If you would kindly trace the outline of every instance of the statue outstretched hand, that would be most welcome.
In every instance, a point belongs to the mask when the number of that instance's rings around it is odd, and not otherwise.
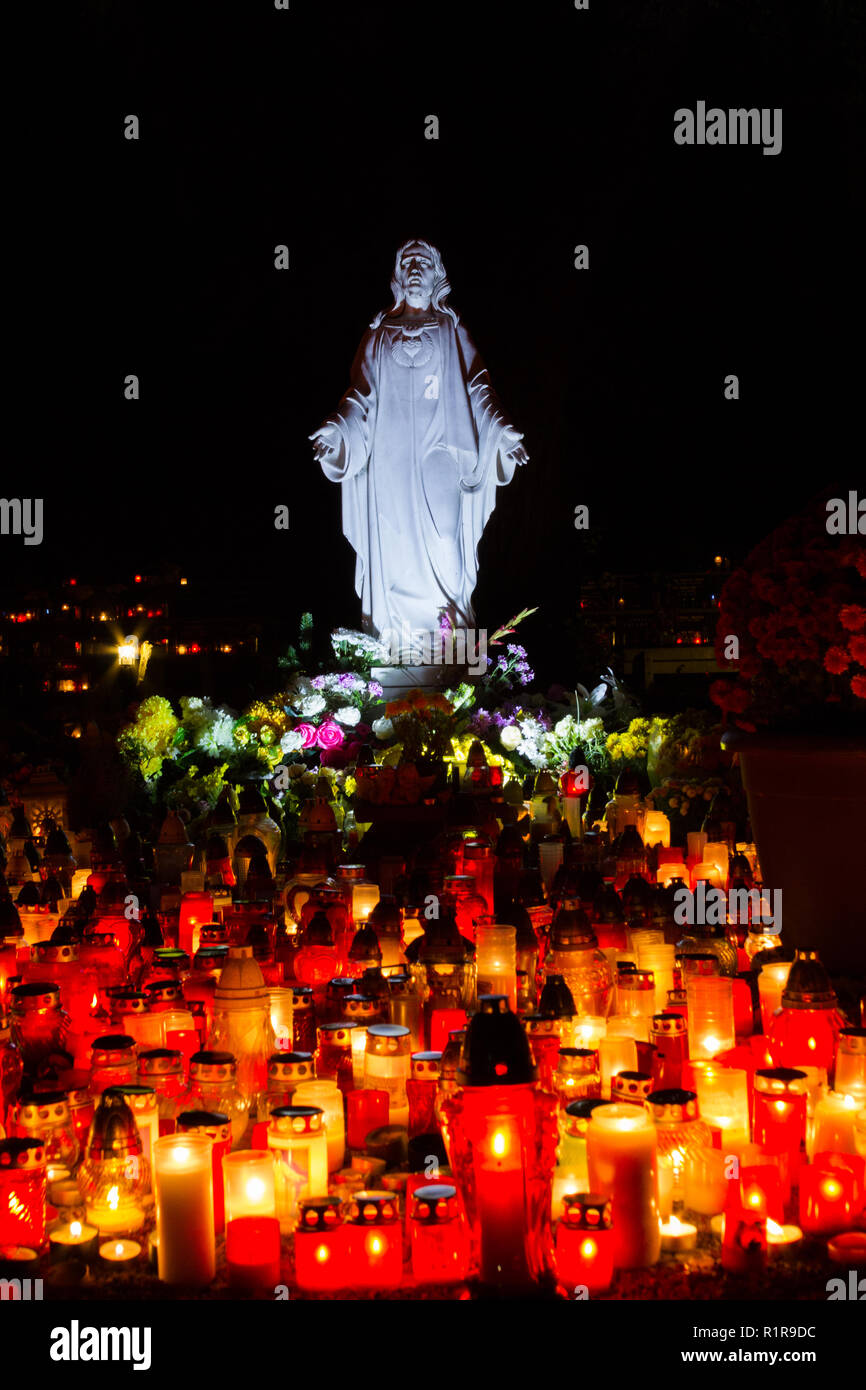
[[[342,438],[339,430],[334,424],[326,423],[308,437],[313,443],[314,458],[318,462],[338,463],[340,454],[342,450]]]
[[[506,460],[517,466],[525,466],[529,461],[529,456],[521,441],[524,435],[510,428],[505,433],[500,449],[500,451]]]

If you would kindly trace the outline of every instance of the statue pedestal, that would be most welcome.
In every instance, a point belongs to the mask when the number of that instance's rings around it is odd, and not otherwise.
[[[448,688],[455,688],[466,678],[467,670],[465,665],[428,664],[423,665],[387,666],[376,666],[371,669],[371,679],[378,682],[383,687],[383,699],[387,702],[405,699],[411,690],[418,688],[431,693]]]

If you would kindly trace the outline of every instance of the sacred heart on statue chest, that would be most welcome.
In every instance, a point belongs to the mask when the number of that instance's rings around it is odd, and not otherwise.
[[[425,330],[417,334],[408,334],[401,332],[392,338],[391,347],[392,356],[397,363],[404,366],[417,368],[425,365],[430,362],[434,352],[434,344],[432,336]]]

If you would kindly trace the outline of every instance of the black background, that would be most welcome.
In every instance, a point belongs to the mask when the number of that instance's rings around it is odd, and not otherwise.
[[[482,543],[477,622],[492,628],[525,604],[541,606],[524,633],[531,655],[553,654],[572,622],[582,577],[595,572],[704,568],[717,552],[736,559],[813,494],[857,486],[854,410],[859,329],[856,240],[862,227],[860,110],[862,21],[851,4],[722,3],[602,4],[578,13],[570,0],[534,4],[349,4],[294,0],[286,13],[265,0],[229,5],[90,2],[73,6],[62,101],[51,107],[35,168],[37,200],[22,207],[34,310],[11,372],[29,406],[20,491],[45,496],[45,540],[39,549],[3,540],[6,585],[76,574],[108,580],[178,562],[206,604],[294,633],[299,613],[311,608],[322,626],[359,623],[352,551],[341,535],[339,489],[323,478],[307,438],[344,393],[355,348],[375,311],[387,306],[394,251],[406,237],[422,236],[440,247],[452,286],[451,302],[468,324],[509,416],[524,433],[531,461],[502,492]],[[707,105],[783,107],[783,149],[775,158],[754,147],[677,147],[673,139],[675,109]],[[126,374],[141,377],[141,400],[123,400]],[[290,506],[290,531],[273,530],[274,506]],[[590,532],[574,531],[576,504],[590,506]],[[724,376],[739,375],[741,400],[724,400]],[[576,244],[589,245],[590,271],[573,269]],[[291,270],[274,269],[276,244],[289,244]],[[141,119],[140,141],[123,139],[129,112]],[[440,140],[424,139],[425,116],[439,116]]]

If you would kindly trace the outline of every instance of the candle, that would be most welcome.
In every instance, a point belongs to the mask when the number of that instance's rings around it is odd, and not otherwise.
[[[647,1267],[657,1262],[660,1249],[658,1206],[657,1133],[650,1115],[636,1106],[611,1104],[599,1107],[592,1113],[587,1134],[587,1161],[591,1189],[611,1196],[615,1239],[614,1262],[617,1268]]]
[[[347,1211],[349,1252],[348,1261],[354,1287],[378,1289],[399,1287],[402,1276],[402,1226],[399,1220],[396,1199],[392,1193],[381,1191],[360,1191],[350,1204]]]
[[[670,1154],[658,1154],[658,1163],[659,1216],[661,1220],[665,1220],[671,1215],[674,1197],[674,1173],[673,1160]]]
[[[353,1149],[364,1149],[367,1134],[386,1125],[388,1121],[389,1096],[386,1091],[363,1089],[357,1089],[348,1093],[346,1097],[347,1129],[348,1145]]]
[[[814,1112],[811,1141],[807,1146],[810,1159],[815,1153],[828,1152],[855,1154],[857,1150],[855,1131],[856,1116],[862,1104],[853,1096],[831,1091],[817,1101]]]
[[[728,1190],[728,1155],[713,1148],[700,1146],[687,1154],[684,1167],[683,1189],[685,1207],[704,1216],[709,1216],[722,1212],[726,1205]]]
[[[225,1225],[225,1212],[223,1159],[231,1150],[232,1137],[230,1120],[225,1113],[204,1111],[183,1111],[177,1117],[177,1133],[204,1134],[212,1140],[211,1154],[213,1181],[215,1235],[223,1234]]]
[[[861,1268],[866,1267],[866,1231],[853,1231],[840,1234],[828,1242],[828,1255],[833,1262],[849,1268]]]
[[[638,949],[638,963],[641,971],[649,972],[653,975],[654,993],[654,1013],[660,1013],[666,1010],[668,992],[674,988],[675,950],[674,945],[663,943],[646,943],[641,940]]]
[[[476,947],[476,983],[477,995],[505,995],[509,1000],[509,1005],[513,1012],[516,1008],[516,929],[513,925],[479,922],[477,926]],[[561,855],[562,845],[559,841],[558,846]]]
[[[154,1173],[159,1245],[159,1279],[166,1283],[193,1286],[210,1284],[215,1274],[215,1251],[211,1138],[198,1134],[177,1134],[159,1137],[154,1144]]]
[[[723,1148],[748,1142],[750,1137],[748,1078],[745,1070],[724,1067],[715,1063],[693,1066],[694,1085],[698,1098],[700,1113],[709,1124],[716,1126],[722,1131],[721,1139]]]
[[[857,1209],[856,1199],[857,1185],[854,1173],[841,1166],[832,1166],[834,1155],[820,1154],[814,1163],[803,1166],[800,1173],[800,1220],[804,1229],[812,1234],[834,1234],[853,1224]]]
[[[731,979],[725,976],[690,973],[687,978],[687,990],[689,1030],[689,1049],[691,1057],[712,1058],[718,1053],[736,1045],[733,1005],[733,984]]]
[[[328,1153],[323,1111],[318,1107],[297,1105],[288,1107],[279,1107],[272,1112],[268,1133],[268,1145],[273,1154],[276,1183],[276,1211],[282,1233],[290,1233],[296,1224],[298,1203],[302,1197],[326,1195],[328,1186]]]
[[[418,1284],[444,1284],[458,1282],[466,1276],[469,1252],[468,1239],[455,1187],[448,1184],[420,1185],[413,1192],[407,1215],[411,1247],[412,1272]]]
[[[661,1055],[663,1062],[663,1072],[664,1086],[678,1088],[683,1084],[682,1069],[688,1055],[688,1033],[686,1019],[678,1013],[664,1011],[654,1014],[650,1028],[649,1041]]]
[[[791,1224],[780,1225],[768,1217],[767,1224],[767,1242],[769,1250],[786,1252],[801,1242],[803,1233],[798,1226]]]
[[[769,1033],[774,1015],[781,1006],[781,1001],[791,967],[792,961],[778,961],[763,964],[758,975],[758,985],[763,1032]]]
[[[592,1050],[597,1049],[599,1040],[607,1034],[607,1020],[604,1016],[581,1015],[574,1018],[571,1025],[571,1045],[577,1048],[588,1049]]]
[[[272,1290],[280,1281],[280,1227],[276,1217],[246,1215],[228,1220],[226,1227],[226,1263],[230,1286],[250,1291]]]
[[[99,1248],[100,1258],[113,1269],[123,1268],[130,1265],[140,1257],[142,1247],[138,1242],[131,1240],[114,1240],[103,1243]]]
[[[608,1100],[611,1095],[611,1083],[614,1075],[624,1070],[637,1071],[637,1055],[634,1037],[609,1037],[605,1035],[599,1039],[597,1044],[601,1079],[601,1096]]]
[[[364,1085],[376,1090],[386,1090],[389,1095],[389,1124],[408,1127],[409,1109],[406,1085],[411,1073],[411,1037],[408,1027],[394,1024],[371,1024],[367,1030],[364,1069]],[[342,1166],[342,1148],[336,1161],[328,1161],[332,1171]],[[340,1097],[339,1110],[342,1119],[342,1097]],[[309,1086],[298,1089],[309,1092]]]
[[[670,820],[664,813],[657,811],[648,811],[644,819],[643,834],[643,843],[648,847],[659,845],[664,848],[670,848]]]
[[[352,1271],[348,1256],[348,1237],[342,1200],[337,1196],[323,1195],[302,1199],[299,1204],[298,1222],[294,1236],[295,1274],[298,1289],[305,1291],[334,1290],[347,1287],[352,1283]]]
[[[86,1262],[95,1256],[99,1232],[97,1227],[78,1220],[62,1223],[49,1233],[50,1262],[54,1264],[66,1262],[72,1259],[80,1259]]]
[[[157,1095],[154,1087],[139,1085],[124,1085],[111,1089],[122,1095],[133,1113],[138,1131],[142,1141],[142,1156],[149,1165],[152,1160],[152,1144],[159,1136],[159,1115]]]
[[[687,1251],[695,1248],[697,1239],[697,1227],[688,1223],[681,1222],[676,1215],[671,1215],[667,1221],[660,1223],[660,1231],[661,1249],[669,1253],[677,1253]]]
[[[274,1161],[270,1149],[252,1149],[226,1154],[223,1159],[225,1214],[227,1222],[246,1217],[274,1217],[276,1213]]]
[[[46,1170],[44,1145],[39,1140],[22,1138],[0,1139],[0,1245],[42,1246],[45,1232]]]
[[[322,1123],[326,1132],[328,1171],[334,1172],[340,1169],[344,1162],[346,1142],[344,1102],[344,1095],[335,1081],[324,1079],[316,1079],[297,1085],[291,1102],[296,1105],[316,1107],[322,1111],[323,1118]],[[387,1114],[381,1125],[371,1125],[368,1131],[388,1124]],[[385,1088],[384,1082],[376,1088],[377,1094]],[[393,1093],[389,1093],[389,1106],[393,1101]]]
[[[859,1103],[858,1108],[866,1104],[866,1028],[852,1028],[842,1029],[839,1036],[834,1079],[834,1088],[837,1093],[853,1096]]]
[[[604,1291],[611,1285],[614,1270],[615,1236],[612,1226],[612,1203],[602,1194],[583,1193],[564,1197],[561,1216],[557,1224],[555,1264],[558,1280],[570,1290],[583,1286],[589,1295]]]

